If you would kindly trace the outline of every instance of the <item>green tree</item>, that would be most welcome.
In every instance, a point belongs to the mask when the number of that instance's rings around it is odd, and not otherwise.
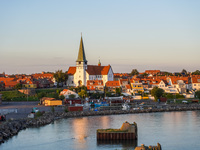
[[[181,73],[183,75],[187,75],[187,72],[184,68]]]
[[[88,92],[82,89],[78,94],[81,98],[84,98],[88,96],[87,93]]]
[[[200,75],[200,71],[198,70],[194,71],[196,72],[192,72],[192,75]]]
[[[41,92],[37,94],[38,99],[45,97],[46,97],[46,93],[45,92]]]
[[[133,69],[130,74],[132,76],[140,74],[139,73],[137,69]]]
[[[57,87],[59,87],[59,83],[61,83],[66,82],[68,78],[68,75],[67,74],[62,72],[62,70],[59,70],[54,73],[54,77],[57,83]],[[64,84],[62,84],[62,85],[63,85]]]
[[[143,77],[147,77],[149,75],[147,73],[143,73],[142,75]]]
[[[121,94],[121,88],[117,88],[115,89],[116,91],[116,96],[120,96]]]
[[[53,93],[49,93],[48,92],[47,97],[56,98],[54,99],[59,99],[59,94],[55,92],[51,92]]]
[[[69,97],[69,98],[73,98],[72,99],[76,97],[74,94],[70,94]]]
[[[64,100],[65,98],[65,96],[64,95],[60,95],[59,98],[59,99]]]
[[[199,90],[195,92],[195,96],[200,100],[200,90]]]
[[[17,90],[22,88],[22,84],[21,83],[17,83],[14,87],[14,89],[18,89]]]
[[[156,87],[154,87],[151,91],[151,95],[154,96],[154,97],[156,101],[164,94],[164,90],[160,88]]]

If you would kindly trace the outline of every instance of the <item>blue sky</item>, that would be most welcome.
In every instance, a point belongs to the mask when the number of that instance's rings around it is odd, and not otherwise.
[[[111,65],[114,72],[130,72],[134,67],[141,72],[148,69],[158,69],[171,72],[180,71],[184,68],[188,71],[194,71],[200,68],[200,8],[200,0],[169,0],[165,1],[157,0],[108,0],[95,1],[89,0],[75,0],[71,1],[65,0],[36,0],[32,1],[22,0],[15,0],[3,1],[0,1],[0,72],[4,71],[9,74],[22,73],[27,73],[27,74],[45,71],[54,71],[60,69],[67,71],[69,66],[74,66],[77,58],[81,33],[82,31],[86,55],[89,65],[96,65],[100,56],[102,65]]]

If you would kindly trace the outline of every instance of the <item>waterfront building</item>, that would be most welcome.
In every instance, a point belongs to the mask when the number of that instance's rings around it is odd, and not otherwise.
[[[72,67],[69,67],[68,72],[68,77],[67,86],[87,86],[87,81],[90,80],[102,80],[104,86],[107,81],[113,81],[114,76],[113,73],[112,67],[110,65],[106,66],[101,66],[100,60],[98,64],[99,65],[88,65],[88,62],[86,58],[83,41],[82,37],[81,35],[80,45],[78,55],[78,57],[76,61],[76,66]]]
[[[189,86],[189,90],[194,90],[192,91],[200,90],[200,75],[195,75],[191,77]]]

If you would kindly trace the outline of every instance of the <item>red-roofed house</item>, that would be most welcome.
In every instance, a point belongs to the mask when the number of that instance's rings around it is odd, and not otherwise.
[[[66,99],[69,98],[70,95],[74,95],[75,97],[73,98],[78,98],[79,96],[76,92],[66,89],[65,89],[59,93],[61,94],[59,95],[64,95]]]
[[[103,82],[102,80],[88,80],[87,83],[87,89],[91,91],[99,91],[103,92],[104,91],[104,87]]]
[[[119,82],[120,80],[120,85],[122,89],[122,92],[127,92],[127,87],[131,87],[130,86],[128,80],[129,79],[120,79]],[[129,88],[128,92],[130,90]],[[128,84],[129,86],[127,86]]]
[[[168,86],[169,84],[172,88],[176,88],[177,89],[179,93],[184,93],[187,91],[185,90],[189,88],[189,77],[181,77],[183,76],[179,77],[175,76],[169,76],[171,77],[167,77]]]
[[[111,92],[115,92],[116,90],[116,88],[120,88],[120,81],[107,81],[106,84],[106,88],[108,88],[108,91]]]
[[[67,85],[70,86],[82,86],[82,85],[86,86],[88,80],[102,80],[103,82],[103,84],[104,86],[107,81],[113,81],[114,76],[113,73],[112,67],[110,65],[106,66],[101,66],[100,60],[98,65],[87,65],[87,62],[84,49],[82,37],[81,38],[79,50],[78,57],[76,61],[76,66],[74,67],[69,67],[68,72],[68,78]]]
[[[189,86],[189,89],[192,90],[200,90],[200,75],[194,75],[196,76],[192,76],[191,79]]]
[[[10,78],[0,77],[0,82],[3,83],[4,83],[5,90],[6,89],[13,89],[16,84],[18,83],[15,78]]]

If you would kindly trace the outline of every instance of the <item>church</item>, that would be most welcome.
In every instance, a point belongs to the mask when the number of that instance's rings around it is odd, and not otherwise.
[[[86,58],[83,41],[82,37],[81,35],[80,45],[78,55],[78,57],[76,61],[76,66],[70,67],[69,67],[68,71],[68,75],[67,86],[75,86],[73,87],[82,86],[87,86],[87,83],[92,83],[90,82],[99,80],[102,84],[102,81],[104,86],[107,81],[113,81],[114,77],[113,71],[111,66],[110,65],[106,66],[101,66],[100,60],[98,64],[99,65],[88,65],[88,60],[87,62]]]

